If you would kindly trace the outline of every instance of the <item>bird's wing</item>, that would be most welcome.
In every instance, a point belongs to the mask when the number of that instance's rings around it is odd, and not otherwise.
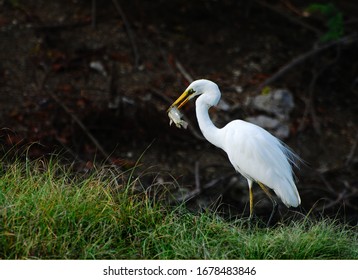
[[[293,153],[284,146],[280,141],[265,130],[258,126],[247,122],[238,120],[231,122],[221,130],[225,136],[223,148],[227,153],[230,161],[236,170],[245,177],[254,181],[258,181],[275,191],[285,205],[289,206],[298,206],[300,203],[300,198],[296,187],[293,178],[291,163]]]

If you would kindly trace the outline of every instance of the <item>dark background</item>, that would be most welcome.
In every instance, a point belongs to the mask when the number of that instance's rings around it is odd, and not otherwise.
[[[170,188],[179,200],[193,196],[189,204],[192,209],[215,207],[226,214],[235,215],[247,214],[248,191],[246,182],[236,175],[225,154],[202,139],[196,122],[193,102],[182,110],[190,122],[190,129],[183,131],[169,125],[166,109],[189,84],[188,75],[194,79],[205,78],[215,81],[221,89],[225,106],[210,111],[214,121],[219,127],[233,119],[250,117],[263,113],[247,105],[246,98],[257,96],[273,89],[287,89],[293,94],[295,105],[289,120],[290,135],[284,140],[305,162],[296,173],[302,202],[299,212],[342,217],[346,221],[356,224],[358,220],[357,102],[358,86],[358,48],[356,32],[358,25],[358,4],[354,1],[296,1],[292,0],[270,1],[108,1],[39,1],[1,0],[0,5],[0,137],[1,153],[9,155],[20,151],[20,157],[37,158],[59,153],[61,157],[76,162],[78,172],[87,172],[99,163],[115,165],[126,171],[140,161],[136,169],[144,187]],[[257,214],[262,216],[269,212],[271,204],[259,190],[255,197]],[[333,3],[334,11],[325,15],[322,11],[306,12],[309,5]],[[342,15],[343,23],[328,23],[337,14]],[[334,34],[334,28],[341,25],[344,33]],[[280,207],[281,215],[286,215],[286,207]],[[333,38],[324,39],[327,34],[333,34]]]

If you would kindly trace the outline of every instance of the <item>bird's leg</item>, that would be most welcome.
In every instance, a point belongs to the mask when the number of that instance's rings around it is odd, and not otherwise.
[[[250,207],[250,214],[249,218],[252,219],[253,215],[253,191],[251,187],[250,186],[249,191],[250,199],[249,197]]]
[[[253,192],[252,188],[253,182],[250,180],[248,180],[249,190],[249,199],[250,209],[250,213],[249,220],[252,220],[253,216],[253,211],[254,207],[253,200]]]
[[[273,217],[277,211],[278,205],[276,201],[270,193],[267,187],[261,183],[259,182],[257,182],[261,188],[270,199],[273,205],[273,209],[270,216],[268,221],[267,223],[267,227],[269,226]]]

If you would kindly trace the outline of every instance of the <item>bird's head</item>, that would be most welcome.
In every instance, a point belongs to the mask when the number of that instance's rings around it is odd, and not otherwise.
[[[193,81],[186,89],[178,99],[170,106],[168,110],[169,110],[173,107],[181,108],[184,105],[191,99],[196,96],[206,93],[206,94],[210,94],[212,93],[216,95],[214,99],[216,104],[210,104],[212,105],[216,105],[220,98],[220,92],[217,85],[213,82],[209,80],[203,79],[198,79],[200,80]]]

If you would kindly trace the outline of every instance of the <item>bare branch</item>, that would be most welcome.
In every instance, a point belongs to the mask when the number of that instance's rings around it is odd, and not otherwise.
[[[126,29],[128,36],[129,40],[133,50],[135,62],[135,68],[138,69],[140,60],[140,58],[137,45],[131,28],[129,23],[124,12],[119,3],[117,0],[112,0],[112,2],[114,5],[117,11],[122,19]]]
[[[181,63],[177,60],[176,59],[175,64],[177,68],[186,80],[190,83],[194,80],[193,79],[191,75],[187,72]]]
[[[201,189],[200,181],[199,166],[199,161],[196,161],[195,164],[195,183],[196,189],[200,191]]]
[[[204,186],[199,189],[197,187],[192,191],[182,198],[178,200],[180,203],[187,202],[196,197],[200,195],[202,192],[215,186],[220,182],[225,180],[233,176],[235,176],[238,174],[236,173],[230,172],[232,173],[224,174],[224,175],[214,179],[205,184]]]
[[[97,140],[90,132],[83,123],[66,105],[54,94],[51,91],[45,92],[50,95],[55,101],[57,103],[63,108],[65,112],[71,116],[72,118],[79,126],[83,131],[96,147],[99,152],[103,155],[106,161],[110,161],[110,157],[109,155],[100,144]],[[45,91],[44,86],[49,76],[50,72],[48,69],[45,69],[45,73],[43,77],[40,82],[37,79],[37,82],[36,86],[38,91],[43,92]]]
[[[98,150],[104,157],[107,161],[110,159],[109,155],[100,144],[94,136],[90,132],[79,118],[54,94],[50,92],[48,92],[51,97],[63,108],[65,112],[71,116],[72,118],[79,126],[83,131],[96,147]]]
[[[96,5],[96,0],[92,0],[92,8],[91,12],[92,16],[91,14],[92,20],[92,27],[95,28],[96,26],[96,19],[97,15],[95,14],[97,14]]]
[[[355,140],[351,148],[346,160],[345,165],[348,166],[352,160],[354,156],[356,149],[358,145],[358,131],[356,134]]]
[[[357,41],[358,37],[357,34],[351,34],[335,41],[316,47],[305,53],[304,53],[297,57],[292,60],[284,66],[273,75],[258,86],[259,90],[276,80],[294,67],[320,52],[321,52],[335,46],[343,44],[350,44],[356,41]]]
[[[317,34],[317,36],[319,36],[323,33],[320,30],[313,26],[301,20],[297,17],[290,16],[289,14],[282,11],[276,7],[271,5],[264,1],[256,0],[255,1],[255,2],[264,7],[274,12],[287,19],[293,23],[301,26],[308,30],[309,30]]]

